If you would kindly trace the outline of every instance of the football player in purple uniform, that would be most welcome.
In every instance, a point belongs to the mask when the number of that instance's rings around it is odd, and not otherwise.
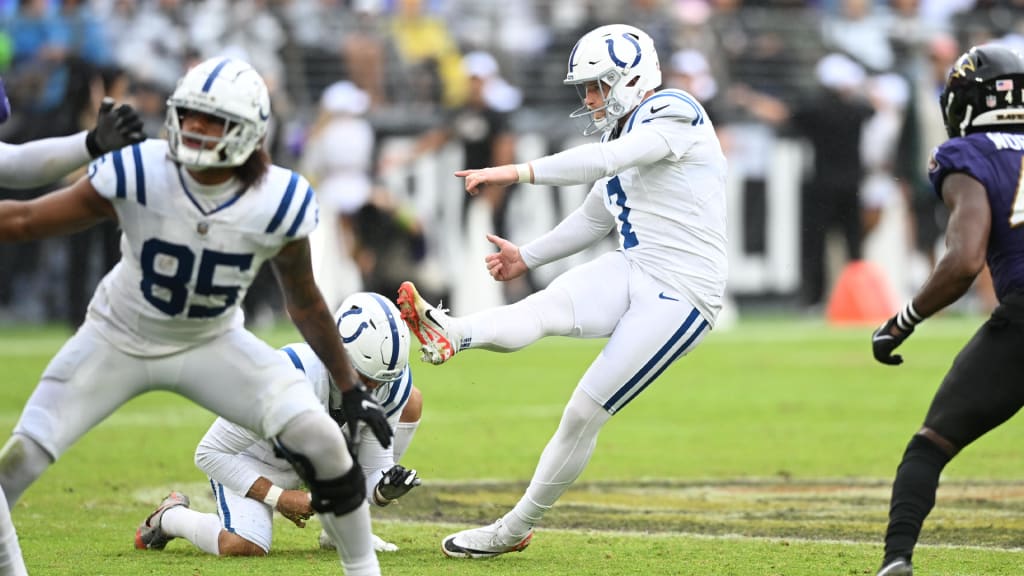
[[[934,189],[950,211],[945,253],[923,286],[901,311],[873,332],[872,343],[875,359],[887,365],[901,365],[903,357],[892,352],[912,334],[917,324],[957,301],[967,291],[987,262],[991,270],[999,305],[955,359],[933,399],[920,430],[910,440],[894,479],[883,562],[876,576],[912,576],[912,557],[924,520],[934,506],[939,478],[944,467],[959,451],[1015,414],[1024,404],[1024,390],[1019,381],[1024,368],[1024,229],[1024,110],[1024,54],[998,44],[986,44],[964,53],[951,69],[940,102],[949,139],[934,151],[928,171]]]

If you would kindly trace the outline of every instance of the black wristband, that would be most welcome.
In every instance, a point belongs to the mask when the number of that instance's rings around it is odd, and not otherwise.
[[[924,319],[915,309],[912,300],[896,315],[896,324],[899,329],[905,332],[909,331]]]
[[[104,152],[100,147],[96,140],[95,130],[88,130],[86,138],[86,143],[87,149],[92,158],[96,158],[104,154]]]

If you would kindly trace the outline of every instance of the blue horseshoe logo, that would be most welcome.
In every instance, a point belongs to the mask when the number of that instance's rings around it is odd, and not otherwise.
[[[620,60],[616,55],[614,51],[614,42],[612,38],[606,39],[606,43],[611,60],[620,68],[631,68],[637,65],[641,58],[641,49],[638,42],[631,36],[625,33],[621,36],[633,45],[636,51],[636,55],[632,63],[628,65],[625,61]]]

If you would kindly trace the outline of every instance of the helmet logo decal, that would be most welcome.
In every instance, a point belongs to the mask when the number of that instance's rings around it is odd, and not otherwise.
[[[263,120],[268,120],[270,116],[269,112],[264,112],[264,111],[261,105],[258,110],[258,114],[260,119]]]
[[[208,92],[212,86],[215,79],[219,74],[224,67],[230,62],[230,59],[225,59],[218,63],[212,71],[209,76],[206,80],[202,88],[202,92]]]
[[[628,34],[624,34],[621,36],[632,44],[636,51],[635,57],[632,63],[628,64],[617,57],[614,50],[614,42],[612,38],[606,39],[606,43],[610,57],[615,65],[621,68],[631,68],[637,65],[641,58],[641,49],[639,44],[636,39],[635,39]]]
[[[362,313],[362,308],[358,307],[353,307],[340,315],[335,326],[340,330],[341,324],[344,318],[350,315]],[[364,329],[368,326],[367,322],[363,321],[352,336],[347,338],[343,336],[342,339],[344,343],[350,343],[356,339],[362,331]]]
[[[953,67],[952,75],[955,77],[966,77],[968,71],[972,72],[976,71],[976,64],[973,59],[971,53],[966,53],[959,58]]]

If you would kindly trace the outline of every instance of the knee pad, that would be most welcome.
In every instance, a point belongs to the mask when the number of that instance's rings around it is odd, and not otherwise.
[[[344,515],[359,507],[366,498],[365,480],[361,468],[354,462],[349,471],[337,478],[325,480],[317,480],[315,467],[309,458],[288,449],[276,438],[274,442],[275,454],[287,460],[310,490],[311,498],[311,507],[318,513],[330,512],[336,515]]]
[[[26,436],[14,433],[0,451],[0,484],[3,488],[9,504],[12,508],[22,494],[54,461],[53,457],[36,441]]]
[[[340,516],[348,513],[360,507],[366,499],[366,489],[364,477],[361,468],[357,465],[353,465],[349,471],[340,477],[330,480],[307,482],[311,496],[311,507],[318,513],[328,512]]]

